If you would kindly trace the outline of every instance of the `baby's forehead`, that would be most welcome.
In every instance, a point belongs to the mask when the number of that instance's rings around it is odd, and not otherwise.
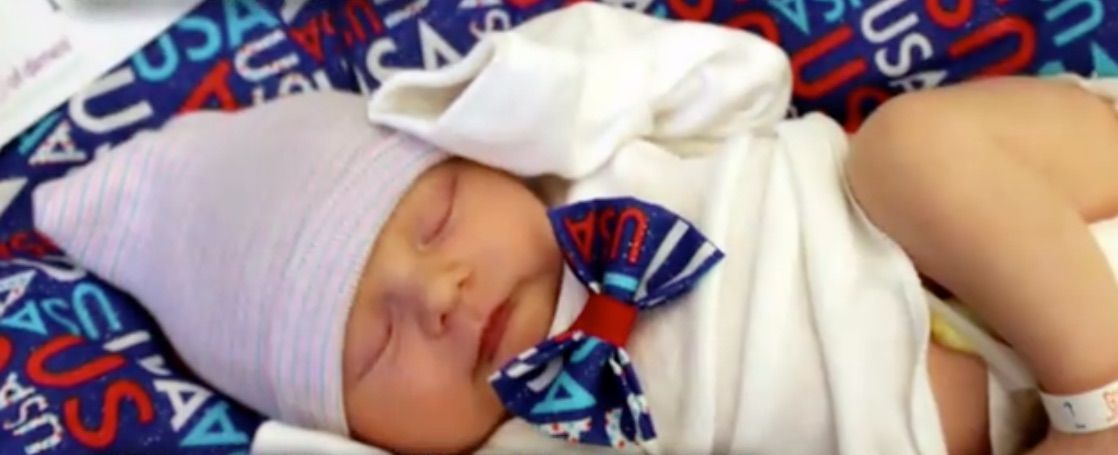
[[[466,158],[454,156],[447,160],[443,165],[432,169],[427,172],[439,172],[439,168],[445,166],[453,169],[458,172],[468,172],[475,173],[480,171],[490,176],[517,182],[521,186],[528,189],[535,197],[549,207],[561,204],[564,202],[569,182],[557,176],[549,175],[527,177],[516,175],[500,166],[494,166]],[[491,186],[487,185],[483,188],[478,188],[479,191],[494,192],[508,190],[512,188],[508,186]]]

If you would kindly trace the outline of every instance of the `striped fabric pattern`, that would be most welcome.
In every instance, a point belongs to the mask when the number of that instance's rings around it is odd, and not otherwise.
[[[355,94],[321,92],[288,97],[236,113],[203,112],[182,116],[156,132],[146,132],[96,158],[90,165],[39,187],[33,195],[35,225],[84,267],[134,295],[152,314],[186,363],[205,381],[261,413],[303,427],[347,434],[342,393],[342,357],[345,323],[360,276],[380,228],[414,178],[446,156],[409,137],[370,125],[366,119],[365,98]]]

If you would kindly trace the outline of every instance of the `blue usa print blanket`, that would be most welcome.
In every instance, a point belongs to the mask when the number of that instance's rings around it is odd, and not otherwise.
[[[198,380],[176,357],[152,319],[129,296],[73,264],[32,226],[30,195],[36,185],[87,162],[140,130],[156,128],[174,115],[198,109],[237,109],[293,93],[325,89],[371,92],[389,75],[404,68],[432,68],[459,60],[482,35],[506,29],[535,16],[575,2],[557,0],[207,0],[131,57],[1,147],[0,159],[0,455],[108,453],[246,454],[263,418]],[[1042,75],[1069,71],[1087,75],[1118,76],[1118,3],[1101,0],[602,0],[608,3],[671,19],[709,22],[752,31],[782,46],[791,57],[795,79],[794,97],[797,111],[824,110],[853,131],[877,105],[897,93],[943,85],[975,77],[1017,73]]]

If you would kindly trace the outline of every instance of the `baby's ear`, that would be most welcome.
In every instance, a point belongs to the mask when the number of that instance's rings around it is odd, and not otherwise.
[[[547,175],[523,180],[527,186],[545,205],[550,206],[562,203],[565,199],[567,190],[569,186],[568,182],[561,178],[553,175]]]

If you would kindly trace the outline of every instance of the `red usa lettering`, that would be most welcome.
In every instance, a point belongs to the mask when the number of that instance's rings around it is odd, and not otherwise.
[[[33,455],[51,449],[62,442],[62,428],[56,414],[47,411],[50,406],[46,398],[37,392],[34,386],[21,384],[17,371],[11,371],[0,385],[0,414],[15,406],[19,413],[15,420],[5,420],[2,424],[3,431],[10,432],[14,438],[31,439],[24,446],[25,455]],[[12,345],[8,338],[0,334],[0,371],[6,370],[11,359]]]

